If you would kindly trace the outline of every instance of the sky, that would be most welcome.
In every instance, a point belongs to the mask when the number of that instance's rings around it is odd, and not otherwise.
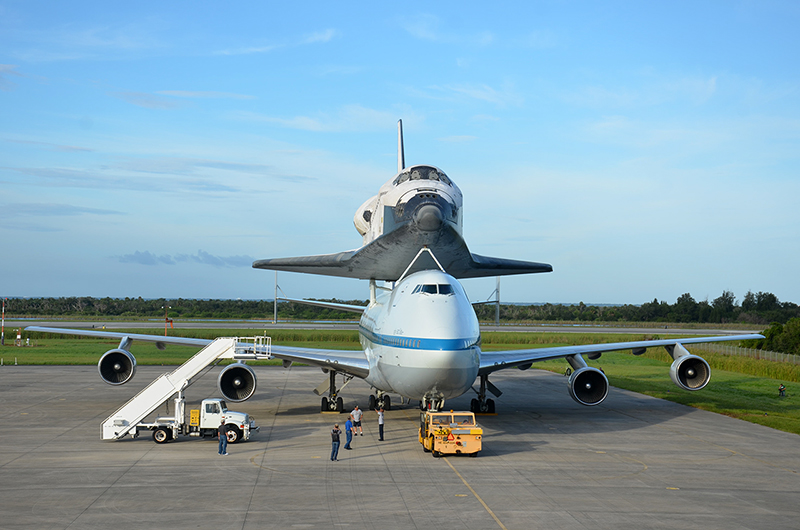
[[[404,120],[406,165],[431,164],[444,170],[464,193],[464,235],[472,253],[553,264],[553,273],[502,278],[501,300],[511,302],[642,304],[655,298],[673,303],[684,293],[709,301],[730,290],[740,302],[747,291],[773,293],[782,301],[800,302],[800,174],[800,3],[789,1],[620,2],[566,1],[506,2],[313,2],[56,2],[0,1],[0,296],[272,299],[275,273],[250,267],[255,259],[329,253],[358,248],[362,242],[351,221],[357,208],[396,173],[396,122]],[[279,272],[278,283],[288,297],[367,299],[366,281]],[[489,299],[496,286],[494,278],[463,281],[471,300]]]

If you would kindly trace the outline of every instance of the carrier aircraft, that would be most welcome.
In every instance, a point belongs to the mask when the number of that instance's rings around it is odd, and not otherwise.
[[[398,122],[397,173],[356,211],[353,224],[364,240],[360,249],[331,254],[257,260],[253,268],[354,278],[369,280],[369,305],[361,306],[301,300],[295,301],[361,313],[359,328],[362,351],[327,350],[272,345],[271,356],[283,360],[285,368],[296,362],[319,367],[327,375],[315,392],[321,395],[321,411],[342,411],[344,407],[340,391],[352,377],[364,379],[372,388],[367,407],[391,408],[391,395],[419,403],[421,409],[442,410],[446,400],[473,391],[472,412],[495,412],[495,399],[503,392],[488,380],[495,371],[514,368],[526,371],[536,361],[564,358],[572,369],[567,384],[568,394],[578,403],[589,406],[601,404],[608,396],[608,380],[601,370],[587,365],[584,356],[594,360],[606,352],[628,350],[638,355],[650,347],[664,347],[673,359],[669,376],[678,387],[693,392],[708,385],[711,373],[707,362],[684,347],[691,344],[764,338],[757,334],[666,339],[488,352],[482,351],[479,321],[459,279],[550,272],[550,264],[477,255],[470,251],[462,235],[463,209],[461,192],[452,179],[439,168],[429,165],[405,166],[402,122]],[[120,346],[103,354],[97,365],[102,379],[111,384],[124,384],[134,376],[136,364],[129,345],[136,340],[155,342],[160,346],[175,344],[205,347],[211,340],[31,326],[27,330],[120,339]],[[240,362],[226,366],[219,378],[219,391],[229,401],[244,401],[256,391],[256,375],[248,365]]]

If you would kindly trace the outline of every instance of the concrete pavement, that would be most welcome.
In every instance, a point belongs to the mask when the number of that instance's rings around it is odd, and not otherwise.
[[[485,430],[484,449],[477,458],[459,457],[434,458],[417,443],[418,409],[414,406],[396,407],[386,413],[386,442],[378,442],[376,413],[365,413],[365,435],[354,439],[352,451],[340,450],[340,462],[330,462],[330,428],[336,420],[342,427],[347,415],[319,414],[319,398],[310,391],[327,377],[315,368],[254,367],[260,380],[255,398],[229,407],[252,414],[262,428],[251,441],[229,446],[230,457],[218,457],[216,441],[187,438],[159,446],[148,437],[111,442],[100,440],[100,423],[167,367],[141,366],[131,384],[113,388],[100,380],[95,367],[3,366],[0,377],[0,529],[215,528],[330,528],[607,529],[728,529],[795,528],[800,514],[800,437],[745,422],[613,388],[605,404],[586,408],[568,398],[565,377],[537,370],[500,372],[491,379],[505,394],[497,401],[498,415],[479,417]],[[188,405],[216,394],[216,369],[186,390]],[[366,405],[369,387],[356,379],[343,390],[346,406]],[[448,401],[448,408],[465,409],[472,395]]]

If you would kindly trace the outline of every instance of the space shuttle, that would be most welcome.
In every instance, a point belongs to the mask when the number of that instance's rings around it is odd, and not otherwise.
[[[367,200],[357,209],[353,220],[356,229],[363,238],[363,245],[359,249],[330,254],[284,258],[262,259],[252,263],[255,268],[393,282],[421,270],[441,269],[457,279],[549,272],[553,271],[550,264],[484,256],[471,253],[463,237],[463,198],[459,187],[441,169],[428,165],[405,167],[402,120],[398,124],[398,172],[380,188],[377,194]]]

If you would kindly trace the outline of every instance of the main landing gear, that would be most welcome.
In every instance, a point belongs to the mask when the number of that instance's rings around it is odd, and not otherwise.
[[[328,372],[329,376],[329,382],[321,384],[322,391],[319,386],[315,391],[318,395],[325,392],[327,386],[328,396],[322,397],[321,402],[321,412],[337,412],[342,413],[344,410],[343,398],[338,395],[338,391],[336,385],[336,376],[338,372],[331,370]],[[342,389],[353,377],[345,375],[345,383],[342,385]]]
[[[381,391],[376,391],[377,397],[374,395],[370,395],[368,401],[368,410],[377,410],[381,408],[387,411],[391,409],[391,399],[389,395]]]
[[[480,381],[480,390],[477,391],[478,397],[471,400],[470,411],[474,413],[482,413],[495,414],[495,404],[492,398],[487,399],[486,394],[487,388],[496,398],[503,394],[498,388],[488,381],[488,374],[479,375]]]

